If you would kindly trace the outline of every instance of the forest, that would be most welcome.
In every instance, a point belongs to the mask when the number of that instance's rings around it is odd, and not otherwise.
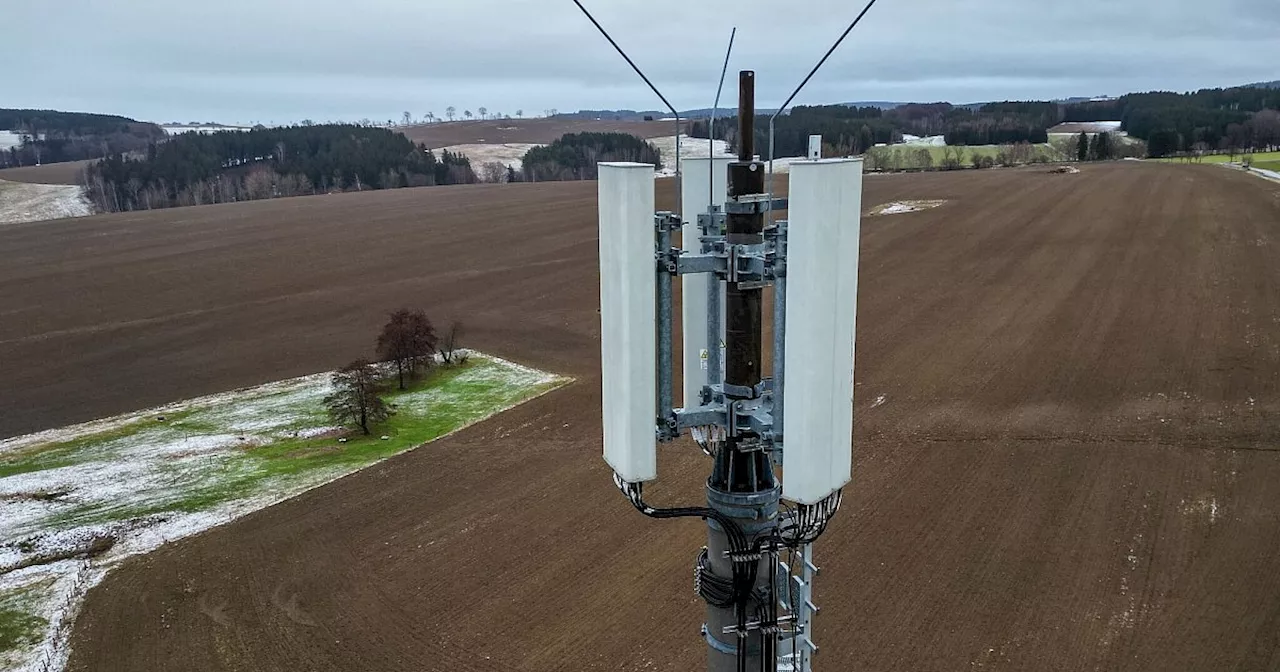
[[[549,145],[530,149],[523,157],[523,179],[530,182],[597,179],[597,162],[624,161],[654,164],[657,169],[662,169],[661,155],[658,149],[646,141],[625,133],[571,133],[563,136]]]
[[[822,134],[830,153],[837,155],[863,154],[876,144],[899,144],[906,134],[920,136],[945,135],[950,145],[981,145],[1026,142],[1039,143],[1047,141],[1047,129],[1060,121],[1061,110],[1053,103],[993,103],[974,108],[943,103],[917,104],[913,103],[886,110],[878,107],[853,107],[841,105],[798,106],[775,120],[774,157],[805,155],[809,134]],[[756,153],[767,158],[769,154],[769,117],[757,116],[755,128]],[[715,137],[737,146],[737,117],[716,120]],[[690,124],[690,137],[708,138],[710,120],[696,120]]]
[[[99,158],[115,153],[137,151],[165,138],[165,132],[154,124],[136,121],[122,116],[26,109],[0,109],[0,130],[8,130],[23,136],[23,143],[11,149],[0,151],[0,167],[21,166]]]
[[[445,151],[438,157],[423,145],[416,146],[402,134],[383,129],[346,125],[316,125],[181,135],[162,143],[153,143],[137,155],[114,154],[90,166],[86,172],[86,190],[93,204],[104,211],[122,211],[227,202],[340,191],[470,183],[478,181],[466,157]]]
[[[1070,106],[1066,110],[1066,121],[1121,120],[1123,129],[1131,136],[1147,141],[1150,155],[1158,157],[1181,152],[1235,149],[1266,149],[1280,144],[1280,90],[1260,86],[1223,89],[1206,89],[1191,93],[1158,92],[1129,94],[1111,101],[1091,102]]]
[[[1151,157],[1191,151],[1266,149],[1280,144],[1280,89],[1262,87],[1241,87],[1225,89],[1208,89],[1186,94],[1159,92],[1131,94],[1112,100],[1071,103],[1041,102],[1007,102],[959,107],[948,103],[908,104],[889,109],[835,105],[807,107],[799,106],[776,120],[775,157],[804,155],[809,134],[822,134],[827,145],[837,155],[863,154],[877,144],[896,144],[905,133],[920,136],[943,135],[948,145],[970,146],[1048,141],[1047,130],[1061,122],[1120,121],[1128,135],[1147,142]],[[714,135],[736,147],[737,119],[716,120]],[[756,153],[768,157],[768,117],[756,116]],[[712,132],[706,119],[690,123],[690,136],[705,138]]]

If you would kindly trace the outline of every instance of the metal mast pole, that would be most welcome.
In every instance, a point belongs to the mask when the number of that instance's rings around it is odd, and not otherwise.
[[[770,534],[776,525],[780,493],[767,450],[758,436],[742,428],[733,428],[734,409],[763,395],[761,366],[763,289],[760,283],[740,283],[732,279],[726,284],[726,345],[723,390],[731,421],[730,433],[722,448],[715,454],[713,472],[707,483],[708,506],[739,525],[749,541]],[[735,605],[722,608],[709,604],[707,613],[708,671],[713,672],[776,671],[776,635],[770,626],[776,609],[772,588],[775,566],[772,553],[764,551],[755,563],[754,579],[751,591],[744,591]],[[726,242],[731,245],[762,245],[765,212],[764,165],[754,157],[754,71],[741,71],[740,77],[738,160],[728,166],[730,207],[726,216]],[[711,575],[727,580],[734,580],[728,540],[722,525],[708,518],[708,562]]]

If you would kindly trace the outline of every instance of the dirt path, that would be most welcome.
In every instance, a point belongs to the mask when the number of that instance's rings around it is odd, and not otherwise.
[[[0,434],[16,433],[172,399],[331,367],[364,352],[380,314],[405,302],[469,322],[474,346],[580,379],[578,383],[433,445],[124,565],[91,593],[74,638],[72,670],[688,670],[701,664],[700,607],[686,578],[704,533],[699,523],[648,521],[625,505],[599,459],[594,184],[552,184],[406,190],[88,218],[47,231],[23,224],[0,230],[0,244],[16,261],[0,269],[0,393],[9,409],[0,420]],[[909,199],[947,199],[938,209],[865,220],[860,311],[854,479],[841,514],[818,546],[821,662],[832,670],[1065,670],[1276,669],[1280,660],[1280,463],[1275,416],[1280,404],[1280,188],[1229,170],[1125,162],[1058,176],[1030,169],[871,178],[866,205]],[[707,464],[691,444],[664,448],[654,502],[694,502]]]

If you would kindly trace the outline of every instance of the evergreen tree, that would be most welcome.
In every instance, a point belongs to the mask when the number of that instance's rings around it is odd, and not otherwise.
[[[1087,161],[1089,157],[1089,138],[1087,134],[1082,131],[1079,136],[1077,148],[1077,159],[1081,162]]]
[[[864,154],[874,146],[875,142],[872,132],[869,126],[864,124],[859,131],[857,145],[854,150],[858,154]]]
[[[1096,158],[1099,160],[1108,160],[1112,158],[1111,137],[1108,132],[1102,132],[1097,135],[1097,147]]]

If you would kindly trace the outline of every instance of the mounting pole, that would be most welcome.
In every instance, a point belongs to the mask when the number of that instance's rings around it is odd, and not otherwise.
[[[780,493],[768,452],[758,435],[732,423],[723,447],[714,455],[713,472],[707,483],[708,506],[739,525],[751,543],[776,528]],[[776,552],[764,548],[757,561],[753,589],[743,592],[737,604],[724,608],[708,605],[705,637],[708,643],[708,668],[709,672],[776,671],[776,636],[770,627],[777,613],[772,583],[776,572]],[[721,387],[731,415],[743,404],[759,399],[764,393],[761,368],[763,283],[739,282],[730,277],[725,290],[726,322],[725,376]],[[764,209],[764,165],[754,157],[754,71],[739,72],[739,160],[729,165],[728,204],[737,205],[726,214],[726,242],[731,245],[759,245],[763,243]],[[708,557],[710,573],[727,581],[733,577],[733,563],[728,555],[729,543],[722,525],[708,517]]]

